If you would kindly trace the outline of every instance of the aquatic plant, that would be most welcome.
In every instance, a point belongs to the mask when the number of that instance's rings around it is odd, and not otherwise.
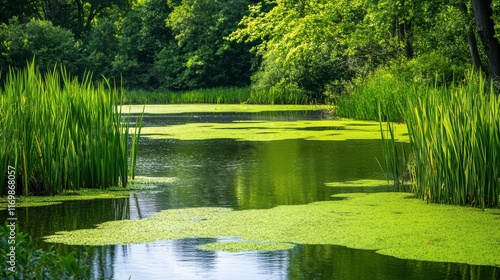
[[[417,196],[431,202],[462,205],[471,205],[485,207],[499,206],[500,184],[500,96],[496,95],[493,84],[486,80],[483,75],[471,73],[467,84],[454,87],[448,90],[430,91],[416,101],[409,100],[409,109],[404,114],[415,158],[415,181],[413,189]]]
[[[94,188],[105,188],[118,185],[127,186],[129,171],[128,157],[130,152],[132,156],[131,165],[135,165],[135,159],[139,129],[129,134],[130,121],[123,121],[118,90],[105,80],[94,85],[90,74],[86,74],[80,80],[70,76],[63,67],[49,71],[43,76],[31,62],[26,69],[18,71],[10,69],[7,80],[0,95],[0,162],[1,170],[7,170],[8,165],[16,169],[16,194],[56,194],[66,190],[75,190],[83,187]],[[0,193],[6,193],[7,180],[5,171],[0,172]],[[132,145],[128,144],[132,136]]]
[[[199,249],[211,251],[223,251],[232,252],[255,251],[268,251],[289,250],[294,248],[296,244],[288,243],[260,242],[249,241],[223,241],[221,242],[217,242],[205,244],[197,246]]]
[[[407,165],[407,157],[402,143],[400,143],[400,147],[399,149],[395,137],[394,124],[390,122],[386,122],[387,128],[384,130],[380,103],[378,106],[380,131],[381,133],[383,160],[383,165],[377,160],[384,173],[384,175],[388,183],[393,182],[394,191],[408,191],[409,174],[406,169]]]
[[[50,236],[45,237],[45,241],[75,245],[89,245],[94,246],[114,244],[130,244],[188,238],[204,238],[237,237],[241,240],[262,243],[319,244],[333,244],[362,249],[375,250],[379,253],[402,258],[446,262],[454,262],[484,265],[500,266],[498,219],[500,209],[480,209],[469,207],[460,207],[427,203],[419,199],[410,199],[407,193],[359,193],[334,195],[341,200],[317,202],[303,205],[279,206],[270,209],[244,210],[237,211],[226,208],[190,208],[165,210],[150,217],[137,220],[125,220],[106,222],[92,228],[70,231],[62,231]],[[242,250],[242,246],[252,246],[251,250],[260,250],[250,244],[229,243],[202,247],[208,249],[238,251]],[[263,250],[271,250],[266,245]]]
[[[144,127],[142,131],[146,137],[153,139],[163,139],[168,138],[172,139],[191,140],[214,139],[221,138],[236,139],[239,141],[271,141],[289,139],[324,140],[336,140],[341,141],[359,139],[379,139],[380,135],[379,126],[376,122],[367,122],[347,120],[317,120],[313,121],[305,120],[297,121],[245,121],[226,123],[193,123],[178,125],[150,127]],[[408,138],[403,134],[407,131],[402,124],[394,124],[398,129],[394,137],[399,140],[403,141]]]

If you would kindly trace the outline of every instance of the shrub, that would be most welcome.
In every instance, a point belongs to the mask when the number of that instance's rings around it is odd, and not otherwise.
[[[20,23],[15,19],[3,30],[6,32],[7,56],[7,64],[15,68],[21,69],[25,67],[27,62],[32,60],[34,56],[36,65],[43,71],[53,68],[56,65],[64,65],[68,71],[76,75],[81,69],[80,65],[82,57],[73,37],[71,31],[57,26],[53,26],[51,22],[47,21],[33,20],[26,23]]]
[[[2,270],[1,279],[84,279],[89,267],[85,264],[87,260],[86,254],[77,255],[74,251],[65,256],[57,253],[50,249],[47,251],[37,249],[32,241],[31,237],[26,234],[21,232],[17,232],[15,238],[15,244],[9,243],[10,232],[11,230],[6,223],[0,227],[0,256],[5,259],[11,252],[11,247],[15,246],[15,272],[10,271],[11,264],[6,259],[2,262]]]

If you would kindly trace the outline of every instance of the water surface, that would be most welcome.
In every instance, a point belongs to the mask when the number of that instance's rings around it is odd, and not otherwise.
[[[173,182],[158,183],[164,191],[152,193],[139,193],[123,199],[66,202],[59,205],[17,209],[21,230],[29,232],[42,245],[40,237],[52,234],[57,231],[89,228],[106,221],[144,218],[166,209],[209,206],[228,207],[239,210],[271,208],[280,205],[292,205],[331,200],[331,194],[354,192],[374,192],[389,191],[388,187],[327,187],[324,183],[364,179],[384,179],[377,160],[382,157],[380,140],[359,140],[325,141],[299,139],[271,141],[239,141],[227,138],[203,140],[148,139],[142,138],[140,144],[138,175],[150,177],[176,177]],[[195,248],[199,245],[227,239],[194,238],[170,241],[158,241],[153,243],[96,247],[92,254],[93,259],[90,277],[100,279],[166,279],[496,279],[500,276],[498,268],[397,259],[365,250],[357,250],[331,245],[299,245],[288,251],[234,253],[205,251]],[[227,123],[244,120],[273,121],[313,120],[325,118],[325,114],[315,111],[304,112],[244,113],[195,113],[145,116],[144,126],[160,126],[191,123]],[[66,252],[77,247],[57,245],[57,249]],[[335,129],[330,126],[322,129]]]

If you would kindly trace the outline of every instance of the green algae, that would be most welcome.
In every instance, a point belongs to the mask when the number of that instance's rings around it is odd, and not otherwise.
[[[292,249],[296,246],[291,243],[283,243],[255,242],[251,241],[231,242],[228,241],[224,242],[220,242],[210,243],[202,245],[196,247],[203,250],[214,251],[238,252],[253,251],[271,251],[288,250]]]
[[[325,183],[325,186],[330,187],[374,187],[387,186],[391,186],[390,182],[387,182],[387,180],[367,179],[363,179],[365,180],[348,181],[340,182],[331,182]]]
[[[175,178],[167,177],[145,177],[137,176],[126,188],[120,187],[113,187],[102,190],[103,189],[93,189],[85,188],[75,191],[66,191],[60,195],[50,196],[22,196],[17,198],[15,206],[18,207],[29,207],[46,206],[60,204],[65,201],[84,200],[104,199],[127,198],[133,193],[139,192],[144,193],[144,192],[153,193],[162,191],[162,186],[175,180]],[[0,210],[5,210],[8,206],[7,197],[0,199]]]
[[[194,208],[167,210],[158,213],[152,217],[140,220],[128,220],[107,222],[99,225],[94,229],[58,232],[54,235],[45,237],[45,241],[75,245],[100,245],[142,243],[163,240],[202,237],[207,238],[236,237],[254,242],[306,244],[330,244],[346,246],[351,248],[375,250],[379,253],[400,258],[433,261],[466,263],[476,265],[485,265],[500,266],[500,231],[498,230],[500,209],[482,209],[429,204],[417,199],[409,199],[409,194],[401,193],[384,193],[362,194],[339,194],[347,200],[318,202],[305,205],[281,206],[270,209],[234,211],[227,208]]]
[[[333,140],[370,139],[380,139],[380,123],[374,122],[343,120],[303,120],[301,121],[240,121],[229,123],[193,123],[160,127],[143,127],[141,133],[142,137],[157,139],[200,140],[226,138],[241,141],[265,141],[294,139],[317,140]],[[395,139],[402,141],[408,141],[406,126],[401,124],[395,124]]]
[[[193,113],[222,113],[227,112],[250,113],[272,112],[285,111],[307,111],[326,110],[328,106],[322,105],[262,105],[240,104],[179,104],[157,105],[150,104],[152,105],[124,105],[122,109],[124,113],[141,114],[143,111],[147,114],[170,114]]]

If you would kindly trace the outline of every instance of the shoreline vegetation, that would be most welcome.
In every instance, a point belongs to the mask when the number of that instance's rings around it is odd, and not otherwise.
[[[130,130],[130,121],[123,122],[118,90],[110,87],[106,80],[94,84],[89,73],[80,80],[71,76],[62,66],[42,74],[32,62],[23,70],[12,70],[8,73],[7,80],[0,94],[0,165],[4,171],[9,165],[16,170],[15,179],[8,179],[6,172],[0,172],[0,194],[7,195],[7,181],[11,194],[20,195],[54,195],[70,190],[74,191],[83,188],[96,188],[103,189],[113,186],[127,186],[129,179],[134,177],[136,158],[142,117],[139,119],[134,129]]]
[[[337,103],[337,116],[357,119],[378,120],[381,124],[381,130],[386,127],[387,134],[382,133],[384,152],[384,170],[396,188],[414,193],[421,199],[434,203],[498,208],[500,199],[500,96],[492,81],[482,73],[470,71],[460,83],[443,86],[436,82],[434,86],[425,85],[404,81],[387,72],[381,71],[370,76],[348,96],[340,98]],[[394,123],[403,123],[407,126],[409,138],[412,148],[409,154],[397,156],[395,140],[391,137],[391,128]],[[387,126],[381,123],[387,122]]]
[[[321,103],[317,100],[308,102],[307,99],[301,98],[296,95],[276,94],[264,94],[252,91],[250,87],[219,87],[217,88],[204,88],[185,91],[166,91],[156,90],[152,91],[138,90],[128,90],[124,96],[123,100],[123,104],[209,104],[268,104],[272,105],[277,104],[293,104],[297,105],[304,104],[329,104],[329,98],[325,97]]]

